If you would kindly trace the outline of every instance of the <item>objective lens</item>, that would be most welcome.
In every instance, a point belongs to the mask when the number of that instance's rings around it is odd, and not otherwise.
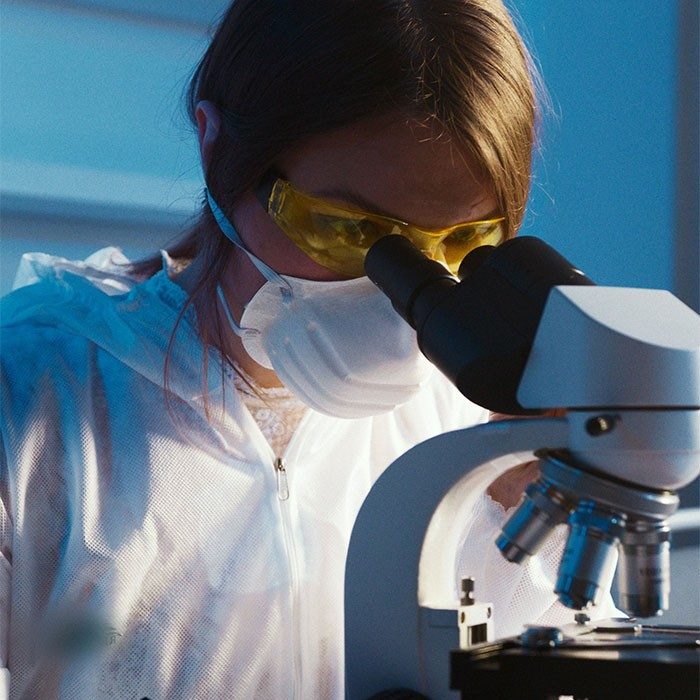
[[[624,515],[605,510],[592,501],[582,500],[570,519],[570,532],[560,566],[555,592],[563,604],[570,608],[583,609],[598,603],[601,592],[600,580],[614,565],[617,543],[624,533],[625,521]]]
[[[524,500],[503,527],[501,535],[496,540],[497,547],[508,561],[520,563],[527,557],[535,554],[555,526],[566,521],[573,506],[546,480],[541,479],[526,488]]]
[[[618,584],[620,596],[620,604],[623,610],[633,616],[648,617],[659,615],[669,607],[670,581],[670,530],[667,521],[634,521],[629,523],[621,539],[618,572]]]

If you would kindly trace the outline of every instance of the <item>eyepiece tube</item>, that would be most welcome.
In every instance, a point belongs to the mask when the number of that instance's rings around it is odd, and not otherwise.
[[[425,316],[442,295],[439,291],[445,286],[448,290],[459,283],[443,265],[428,258],[404,236],[396,235],[389,235],[378,240],[369,250],[365,258],[364,266],[367,275],[391,301],[394,308],[415,330],[419,327],[421,316]],[[423,314],[417,314],[414,305],[420,296],[421,307],[429,307]],[[437,297],[433,301],[430,287],[436,287]]]
[[[539,323],[552,287],[559,285],[592,284],[584,275],[544,242],[536,238],[523,236],[508,240],[496,247],[484,246],[469,253],[461,262],[458,279],[439,263],[429,259],[405,236],[389,235],[379,239],[368,250],[364,264],[367,275],[389,298],[396,311],[415,329],[420,350],[468,399],[481,406],[496,412],[515,415],[540,412],[536,406],[523,407],[518,401],[517,393]]]

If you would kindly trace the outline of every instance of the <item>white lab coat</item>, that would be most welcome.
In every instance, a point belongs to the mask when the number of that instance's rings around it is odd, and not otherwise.
[[[4,298],[2,308],[2,438],[4,457],[0,468],[0,662],[12,700],[47,699],[210,700],[216,698],[343,698],[343,584],[345,555],[353,522],[366,494],[382,470],[414,444],[442,432],[486,421],[487,412],[464,399],[437,371],[420,395],[388,414],[356,420],[333,419],[310,410],[284,453],[290,496],[279,500],[272,450],[212,356],[208,382],[210,401],[219,406],[225,388],[225,408],[206,420],[202,406],[202,350],[194,330],[192,309],[180,326],[172,356],[169,408],[164,403],[163,366],[168,340],[186,295],[163,271],[139,285],[113,268],[119,252],[110,248],[79,264],[38,255],[25,257],[18,281],[26,285]],[[539,614],[552,608],[552,590],[541,596]]]

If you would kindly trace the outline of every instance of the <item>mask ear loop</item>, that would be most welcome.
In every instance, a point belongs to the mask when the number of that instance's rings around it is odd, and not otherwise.
[[[234,319],[227,301],[220,285],[217,285],[217,293],[220,303],[223,308],[229,323],[234,333],[239,337],[251,337],[259,335],[259,331],[257,329],[240,326]]]
[[[223,212],[214,199],[209,190],[205,187],[205,191],[210,208],[221,230],[228,239],[248,256],[251,261],[262,275],[269,281],[278,285],[280,293],[285,301],[290,301],[293,295],[291,284],[268,265],[248,250],[234,227],[226,217]],[[226,303],[225,307],[230,317],[230,312]]]

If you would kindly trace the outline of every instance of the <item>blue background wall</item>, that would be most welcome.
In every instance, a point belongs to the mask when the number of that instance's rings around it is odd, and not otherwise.
[[[20,254],[28,250],[41,250],[74,258],[109,244],[121,245],[129,256],[143,255],[164,245],[193,213],[202,185],[195,139],[182,115],[181,92],[207,42],[208,24],[224,4],[106,0],[102,2],[4,2],[0,8],[2,40],[0,46],[2,120],[0,124],[0,193],[2,209],[2,242],[1,293],[9,289]]]
[[[37,2],[7,0],[2,4],[0,161],[3,251],[0,292],[6,292],[20,251],[36,247],[77,257],[112,240],[134,256],[164,244],[194,211],[202,185],[195,139],[181,113],[181,92],[207,40],[213,22],[227,4],[218,0],[193,3],[164,0],[85,0]],[[511,0],[542,70],[554,108],[546,116],[530,206],[523,232],[544,237],[601,284],[669,288],[698,307],[697,152],[697,0],[586,0],[574,3],[545,0]],[[680,28],[685,27],[686,45],[683,50]],[[686,120],[685,133],[678,132],[682,117]]]
[[[616,0],[612,2],[529,2],[522,0],[516,4],[529,31],[551,97],[553,113],[545,121],[541,156],[537,161],[529,215],[523,231],[543,236],[601,284],[673,288],[677,217],[675,208],[676,192],[679,3],[670,1]]]

